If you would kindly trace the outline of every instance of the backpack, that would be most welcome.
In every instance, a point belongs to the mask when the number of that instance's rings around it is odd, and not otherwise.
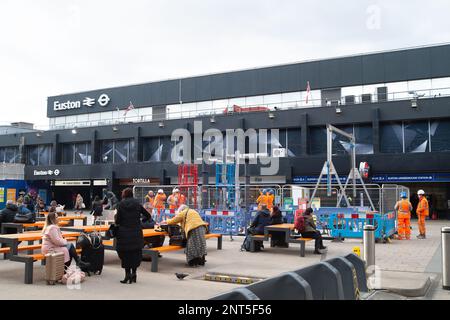
[[[296,230],[300,233],[304,232],[305,230],[305,217],[303,215],[299,214],[296,218],[295,221],[294,226]]]

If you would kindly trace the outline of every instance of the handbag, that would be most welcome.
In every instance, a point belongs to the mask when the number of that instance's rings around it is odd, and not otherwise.
[[[76,285],[85,281],[85,273],[80,270],[81,269],[75,268],[69,268],[63,276],[61,280],[63,284]]]
[[[185,233],[184,230],[181,230],[181,226],[177,225],[173,225],[168,227],[169,239],[169,245],[180,246],[184,248],[186,248],[187,244],[187,238]],[[187,215],[189,211],[187,211],[185,217],[183,225],[185,225],[187,217]]]
[[[86,205],[83,203],[81,203],[81,208],[84,209],[86,208]]]

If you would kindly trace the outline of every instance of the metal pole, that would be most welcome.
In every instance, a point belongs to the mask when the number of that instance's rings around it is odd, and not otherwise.
[[[332,161],[332,131],[329,125],[327,128],[327,196],[330,197],[331,195],[331,172],[330,168]]]
[[[366,263],[366,269],[369,269],[371,274],[374,270],[375,262],[375,227],[371,225],[365,225],[364,227],[363,238],[363,251],[364,249],[363,256],[364,260]]]
[[[450,290],[450,235],[450,227],[444,227],[441,229],[442,241],[442,285],[443,289],[448,290]]]

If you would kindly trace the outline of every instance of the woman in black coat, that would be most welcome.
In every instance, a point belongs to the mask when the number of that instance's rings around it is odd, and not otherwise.
[[[103,214],[103,203],[99,196],[95,196],[94,200],[92,204],[92,209],[91,213],[94,217],[94,225],[99,216],[100,218]]]
[[[271,234],[271,242],[272,246],[285,247],[289,246],[286,244],[285,240],[285,234],[284,232],[280,232],[272,231]],[[271,215],[271,225],[281,224],[285,223],[281,212],[278,206],[274,206]]]
[[[116,225],[118,225],[118,229],[116,239],[116,249],[121,260],[122,266],[125,270],[125,279],[120,283],[129,283],[136,282],[137,276],[137,268],[139,267],[142,260],[142,249],[144,245],[144,241],[141,224],[141,214],[149,219],[150,219],[150,215],[142,206],[139,201],[133,198],[133,192],[131,188],[128,188],[122,191],[122,200],[117,207],[117,213],[115,219]]]

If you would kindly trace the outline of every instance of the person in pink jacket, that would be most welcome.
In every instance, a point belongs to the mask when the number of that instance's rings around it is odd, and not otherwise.
[[[70,265],[73,258],[78,265],[80,261],[75,248],[73,244],[67,242],[67,240],[63,238],[61,231],[58,225],[58,218],[56,212],[52,209],[47,216],[45,226],[43,230],[43,238],[41,250],[44,255],[48,253],[53,251],[58,252],[63,252],[64,256],[65,266],[69,267]]]

